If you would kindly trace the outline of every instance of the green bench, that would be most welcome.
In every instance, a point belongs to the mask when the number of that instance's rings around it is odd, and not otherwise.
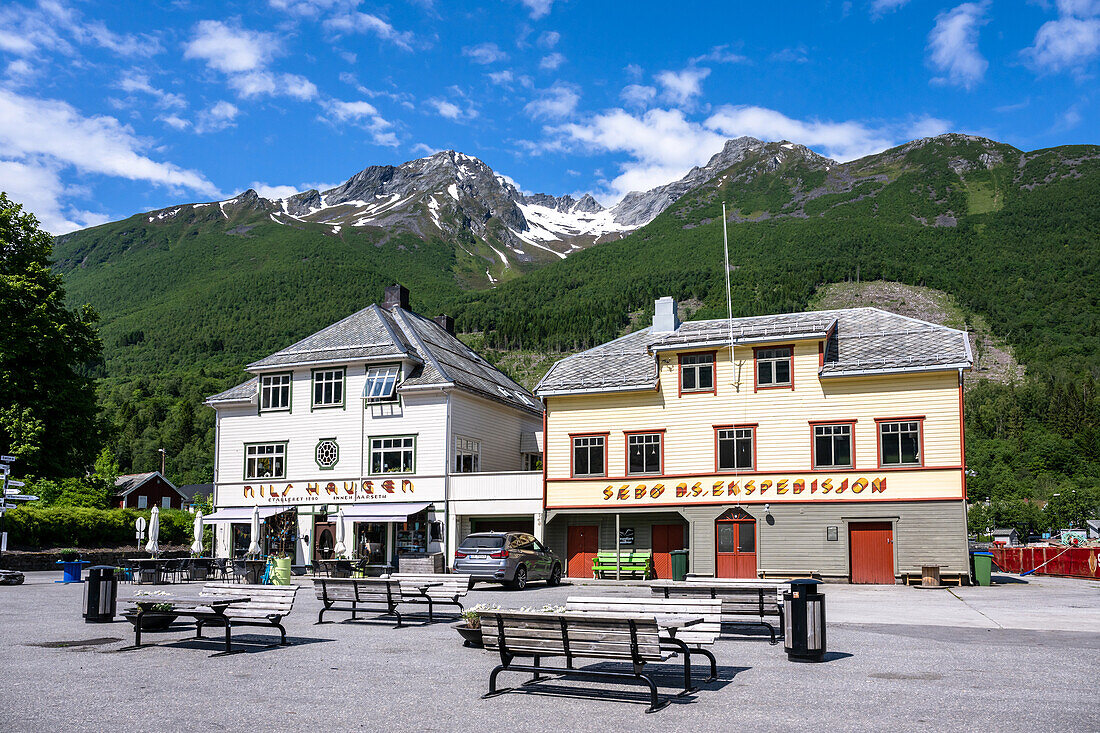
[[[636,551],[619,553],[618,565],[616,564],[616,551],[599,551],[593,561],[593,578],[615,578],[617,567],[621,577],[639,577],[644,580],[653,577],[652,552]]]

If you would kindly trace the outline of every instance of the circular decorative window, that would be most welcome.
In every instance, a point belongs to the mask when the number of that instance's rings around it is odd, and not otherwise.
[[[338,461],[339,455],[339,449],[335,439],[323,439],[318,442],[315,452],[315,458],[316,462],[321,469],[330,469],[334,467]]]

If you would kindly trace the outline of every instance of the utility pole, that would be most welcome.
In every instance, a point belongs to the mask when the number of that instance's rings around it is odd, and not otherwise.
[[[163,478],[165,475],[165,470],[166,450],[162,448],[158,448],[158,452],[160,453],[161,461],[160,472]]]

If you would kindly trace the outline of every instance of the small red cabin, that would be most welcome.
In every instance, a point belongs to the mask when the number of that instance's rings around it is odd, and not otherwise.
[[[116,498],[119,507],[143,509],[158,506],[164,509],[182,509],[189,500],[169,481],[158,471],[145,473],[124,475],[118,477],[116,481]]]

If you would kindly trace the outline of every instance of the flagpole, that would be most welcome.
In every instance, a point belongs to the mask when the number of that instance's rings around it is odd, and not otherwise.
[[[728,328],[731,371],[732,377],[736,380],[736,366],[734,354],[734,342],[732,304],[732,292],[731,288],[727,222],[725,201],[722,206],[724,259],[725,281],[727,300],[727,324]],[[734,476],[736,481],[738,475],[737,452],[737,429],[732,429],[733,440]],[[736,505],[740,504],[740,492],[736,496]],[[733,383],[736,387],[736,391],[739,392],[739,383],[735,381]]]

